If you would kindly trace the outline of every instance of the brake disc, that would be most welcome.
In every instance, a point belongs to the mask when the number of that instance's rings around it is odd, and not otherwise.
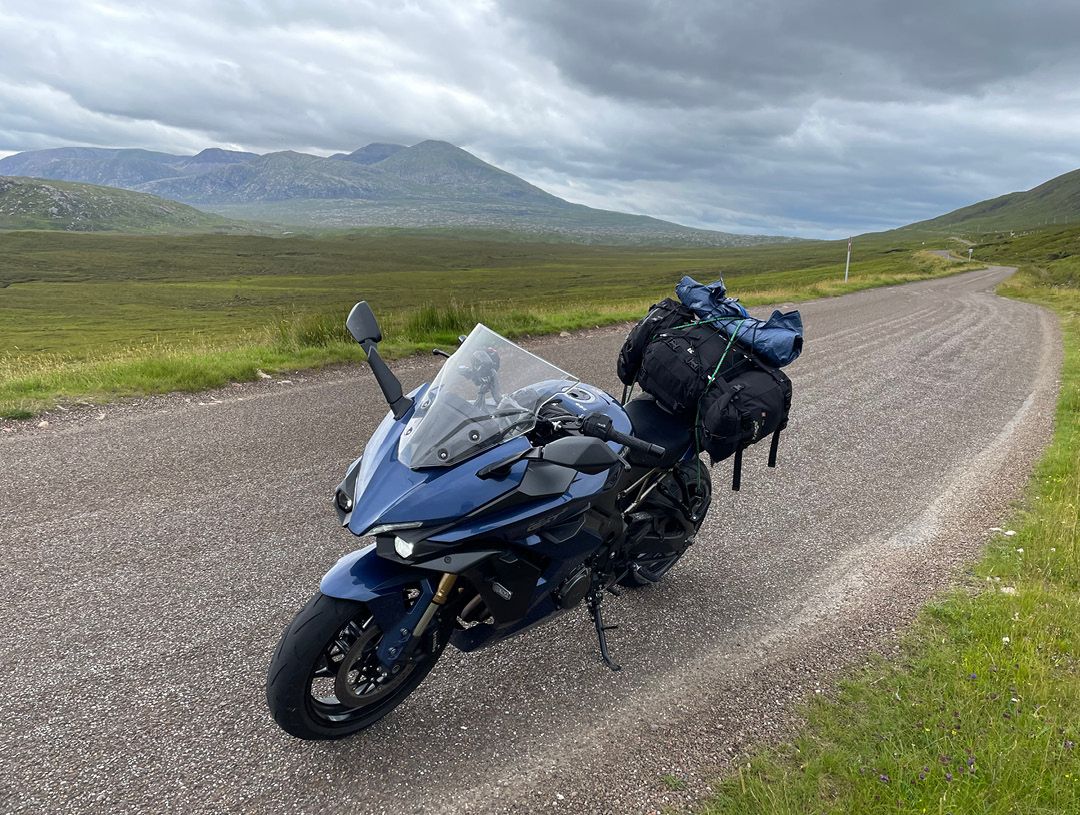
[[[414,666],[412,662],[408,663],[396,675],[387,672],[378,659],[377,651],[382,632],[373,624],[363,631],[349,649],[337,670],[334,684],[336,697],[340,703],[354,707],[365,707],[377,702],[391,693],[411,672]]]

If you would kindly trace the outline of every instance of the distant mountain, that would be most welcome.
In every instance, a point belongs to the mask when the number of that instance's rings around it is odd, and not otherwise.
[[[219,148],[207,148],[183,162],[185,167],[215,167],[227,164],[245,163],[258,158],[258,154],[246,152],[227,150]]]
[[[262,155],[211,148],[189,157],[135,149],[65,148],[24,152],[0,160],[0,173],[100,184],[144,192],[235,217],[320,228],[379,227],[462,227],[507,229],[542,237],[549,236],[589,242],[664,243],[710,246],[746,245],[786,239],[740,235],[696,229],[652,218],[594,209],[565,201],[446,142],[428,140],[412,146],[372,143],[355,151],[326,157],[287,151]]]
[[[977,232],[1024,229],[1047,225],[1080,222],[1080,170],[1075,170],[1054,178],[1028,191],[1011,193],[964,207],[935,218],[915,223],[903,228],[914,230],[958,230]]]
[[[205,213],[186,205],[146,194],[104,186],[18,177],[0,176],[0,229],[44,229],[74,231],[171,232],[201,232],[230,228],[230,222],[221,216]]]
[[[404,145],[381,143],[371,143],[348,154],[342,153],[334,154],[330,158],[347,160],[366,165],[375,164],[399,151],[408,149]]]
[[[101,184],[147,192],[194,205],[251,204],[299,199],[351,199],[375,201],[407,199],[497,202],[502,201],[539,203],[548,206],[570,206],[565,202],[447,142],[425,141],[411,147],[374,143],[349,154],[341,154],[328,158],[290,151],[261,155],[210,148],[190,157],[139,150],[114,150],[91,148],[67,148],[25,152],[0,160],[0,173]]]

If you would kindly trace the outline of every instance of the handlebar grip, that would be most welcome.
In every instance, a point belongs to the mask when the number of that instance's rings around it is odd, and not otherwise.
[[[624,445],[629,448],[658,459],[662,458],[667,452],[664,447],[644,441],[635,437],[612,430],[609,435],[610,440]]]
[[[621,433],[613,428],[610,417],[600,412],[594,412],[583,417],[581,428],[582,434],[617,443],[646,455],[660,459],[667,453],[666,448],[644,441],[633,436]]]

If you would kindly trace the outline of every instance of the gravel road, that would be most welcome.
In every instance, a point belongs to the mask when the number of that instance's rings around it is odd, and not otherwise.
[[[790,369],[796,398],[776,471],[765,469],[766,449],[748,452],[741,493],[729,492],[730,462],[716,466],[714,504],[699,540],[664,584],[608,601],[613,653],[625,670],[614,674],[602,666],[585,610],[489,650],[467,655],[450,651],[417,693],[377,728],[339,744],[304,744],[280,733],[264,709],[264,669],[282,628],[353,539],[334,522],[330,492],[384,410],[368,372],[343,369],[240,386],[196,397],[172,397],[51,417],[49,426],[0,432],[0,543],[4,632],[0,644],[0,812],[163,813],[649,812],[694,801],[746,745],[789,733],[797,703],[872,650],[891,650],[897,627],[976,555],[1026,479],[1051,427],[1059,359],[1057,324],[1046,311],[991,294],[1012,269],[994,267],[964,275],[803,304],[807,352]],[[614,363],[624,327],[534,341],[530,347],[585,379],[614,390]],[[423,358],[397,366],[410,387],[430,375],[437,363]],[[686,781],[678,792],[660,779],[668,773]]]

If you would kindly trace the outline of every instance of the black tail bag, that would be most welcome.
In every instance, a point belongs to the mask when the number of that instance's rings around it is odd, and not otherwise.
[[[787,425],[792,395],[791,380],[781,371],[766,364],[716,323],[701,323],[682,305],[669,300],[659,304],[631,331],[619,359],[619,377],[625,384],[635,381],[663,407],[694,427],[699,447],[714,463],[735,455],[734,490],[740,487],[742,450],[771,435],[769,466],[775,466],[779,434]]]

